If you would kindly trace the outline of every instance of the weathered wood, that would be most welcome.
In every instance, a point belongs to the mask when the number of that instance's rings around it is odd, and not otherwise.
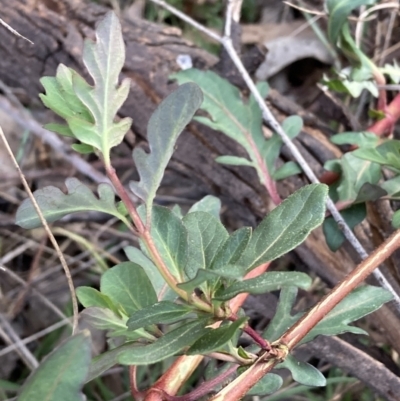
[[[1,0],[1,18],[22,34],[35,42],[34,46],[14,36],[0,25],[0,79],[13,90],[23,103],[31,108],[42,108],[37,96],[42,90],[39,80],[43,75],[54,75],[59,62],[77,70],[87,77],[81,61],[83,38],[92,37],[95,24],[107,11],[104,7],[79,0],[21,0],[13,2]],[[185,177],[196,183],[190,198],[194,199],[202,194],[213,193],[221,198],[225,207],[224,217],[232,228],[246,224],[252,225],[268,211],[268,200],[264,190],[260,185],[254,172],[247,168],[230,168],[217,164],[214,160],[219,154],[241,154],[242,150],[226,137],[200,125],[191,124],[180,139],[169,170],[169,181],[178,181]],[[145,138],[147,121],[157,105],[176,85],[168,80],[169,75],[179,70],[176,57],[183,54],[189,55],[197,68],[211,68],[219,60],[183,38],[179,29],[157,25],[143,20],[126,21],[122,23],[127,52],[127,56],[123,74],[132,80],[130,96],[119,114],[133,118],[132,130],[140,138]],[[273,91],[267,101],[280,121],[292,112],[301,115],[307,124],[297,142],[306,158],[318,172],[326,159],[340,157],[340,150],[330,143],[326,135],[331,131],[315,117],[280,96]],[[356,258],[346,247],[334,254],[327,248],[321,229],[314,231],[305,243],[296,251],[308,266],[331,284],[335,283],[354,267]],[[305,182],[302,178],[293,178],[279,184],[280,193],[285,197]],[[398,319],[392,318],[390,330],[395,333],[400,331]],[[364,243],[370,248],[375,247],[371,242],[372,236],[366,233]],[[391,343],[400,353],[400,340],[391,337]],[[284,149],[283,156],[289,159],[289,155]],[[389,279],[396,284],[389,273]],[[398,260],[394,264],[398,269]]]

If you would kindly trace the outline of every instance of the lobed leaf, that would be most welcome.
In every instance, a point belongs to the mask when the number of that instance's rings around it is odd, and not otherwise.
[[[286,199],[267,216],[255,230],[245,251],[237,263],[243,265],[246,271],[251,270],[265,262],[271,261],[288,252],[304,241],[312,230],[318,226],[323,222],[325,213],[325,204],[327,196],[328,187],[321,184],[311,184],[300,189]]]
[[[118,79],[125,60],[125,49],[119,21],[115,13],[109,12],[99,24],[96,30],[96,43],[86,39],[83,51],[83,61],[94,82],[94,88],[90,85],[78,74],[73,74],[73,90],[79,99],[91,113],[94,123],[72,119],[66,119],[75,137],[85,144],[90,145],[102,152],[106,162],[108,162],[110,149],[120,143],[131,124],[131,118],[126,118],[114,123],[116,114],[128,96],[130,83],[127,78],[118,87]]]
[[[143,149],[139,148],[134,149],[133,156],[140,178],[140,182],[130,182],[130,190],[145,202],[147,210],[147,215],[149,218],[151,211],[154,198],[163,177],[165,169],[172,155],[178,137],[186,126],[191,120],[202,102],[203,98],[202,92],[196,84],[192,83],[182,85],[165,99],[163,101],[152,115],[148,124],[148,141],[150,149],[150,154],[145,153]]]
[[[91,359],[91,348],[90,335],[88,331],[84,331],[69,338],[44,359],[41,364],[28,378],[20,390],[17,397],[18,401],[31,401],[35,400],[58,401],[83,401],[86,399],[81,390],[88,372]]]
[[[89,188],[75,178],[68,178],[65,182],[67,189],[67,194],[63,193],[58,187],[50,186],[37,190],[33,194],[47,222],[51,223],[69,214],[86,211],[95,211],[110,214],[125,222],[126,218],[119,212],[115,204],[115,197],[114,192],[110,185],[104,183],[98,186],[98,191],[99,197],[97,198]],[[41,221],[30,199],[25,199],[19,207],[16,216],[16,223],[27,230],[41,226]]]
[[[348,325],[352,322],[361,318],[366,315],[371,313],[378,309],[385,303],[392,299],[392,295],[387,291],[381,288],[367,285],[357,288],[344,299],[319,323],[311,330],[301,343],[309,342],[319,335],[337,335],[345,332],[349,332],[357,334],[368,334],[362,329]]]
[[[321,387],[326,386],[326,380],[323,374],[317,369],[313,366],[307,363],[298,360],[292,355],[289,353],[283,362],[275,366],[275,369],[280,369],[284,368],[288,369],[291,373],[294,380],[299,383],[304,385],[316,387]]]

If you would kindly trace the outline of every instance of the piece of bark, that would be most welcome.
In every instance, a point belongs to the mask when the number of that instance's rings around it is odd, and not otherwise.
[[[11,88],[29,108],[42,107],[37,96],[43,90],[38,80],[44,75],[54,75],[58,63],[64,63],[87,77],[82,64],[81,57],[83,40],[87,37],[93,38],[95,23],[101,20],[107,9],[98,5],[77,0],[24,0],[10,3],[5,0],[0,0],[2,6],[2,18],[15,29],[35,42],[34,46],[16,37],[0,26],[0,49],[3,55],[0,61],[0,79]],[[122,23],[127,56],[122,75],[131,78],[131,93],[119,115],[133,117],[132,129],[138,137],[145,139],[147,122],[157,105],[176,85],[169,81],[169,75],[179,70],[177,57],[183,54],[191,56],[195,67],[207,69],[212,67],[217,61],[215,57],[182,38],[179,29],[161,26],[142,20],[129,20]],[[197,186],[194,198],[200,194],[212,193],[220,197],[226,208],[224,217],[232,228],[254,224],[267,213],[268,198],[258,181],[255,173],[252,169],[221,166],[214,161],[215,157],[222,154],[243,154],[243,150],[226,137],[198,124],[191,124],[180,138],[170,168],[172,174],[176,172],[177,182],[181,176],[189,177]],[[318,171],[326,158],[339,157],[341,152],[327,140],[326,134],[331,134],[330,130],[314,116],[308,114],[272,91],[268,101],[272,110],[280,120],[291,114],[303,115],[307,125],[297,140],[306,158]],[[354,256],[345,246],[337,253],[330,252],[326,245],[321,229],[314,232],[297,251],[305,263],[330,283],[335,283],[356,265]],[[302,177],[294,177],[278,184],[283,198],[306,182]],[[391,338],[391,345],[400,353],[400,339]],[[284,150],[284,158],[290,158],[289,154]],[[393,323],[398,326],[398,318]]]

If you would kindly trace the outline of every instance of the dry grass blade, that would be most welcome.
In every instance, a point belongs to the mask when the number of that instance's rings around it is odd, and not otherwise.
[[[0,24],[4,26],[7,29],[15,35],[27,41],[33,45],[34,43],[30,40],[24,36],[22,35],[5,22],[0,18]]]
[[[0,126],[0,136],[4,144],[5,148],[11,159],[19,175],[25,189],[28,194],[30,199],[33,203],[34,207],[40,218],[41,222],[55,249],[62,265],[67,279],[70,292],[71,296],[73,311],[73,333],[75,333],[77,329],[78,325],[78,305],[75,290],[73,283],[72,276],[66,261],[62,252],[43,215],[18,164],[18,163],[10,147],[3,131]]]

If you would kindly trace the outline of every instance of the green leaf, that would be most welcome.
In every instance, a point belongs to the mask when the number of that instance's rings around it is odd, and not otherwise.
[[[124,262],[115,266],[104,273],[101,278],[101,284],[100,288],[102,293],[108,296],[115,304],[119,304],[126,315],[129,316],[146,306],[151,305],[157,302],[157,296],[150,281],[142,267],[135,263],[131,262]]]
[[[301,173],[302,171],[298,164],[292,161],[290,161],[286,163],[272,174],[272,178],[277,181],[282,180],[291,176]]]
[[[345,239],[344,235],[333,218],[330,217],[324,220],[323,226],[323,230],[326,240],[327,244],[332,252],[336,252],[341,246],[344,243]],[[366,208],[365,204],[358,204],[350,207],[340,212],[348,226],[352,229],[363,221],[366,216]]]
[[[258,276],[258,277],[235,283],[229,287],[216,293],[215,299],[223,301],[229,300],[241,293],[261,294],[273,291],[290,286],[296,286],[300,288],[307,289],[311,286],[312,280],[307,274],[298,272],[268,272]]]
[[[75,144],[71,145],[71,148],[77,152],[83,154],[89,154],[94,152],[94,148],[90,145],[84,144]]]
[[[247,227],[242,227],[229,236],[229,237],[225,242],[216,255],[211,267],[212,271],[218,271],[228,265],[233,265],[239,260],[246,248],[250,240],[251,236],[251,228]]]
[[[352,292],[343,300],[321,321],[311,330],[301,343],[309,342],[319,335],[337,335],[345,332],[349,332],[357,334],[368,334],[362,329],[348,324],[363,317],[373,312],[381,307],[385,303],[389,301],[393,298],[389,292],[381,288],[367,285],[360,287]]]
[[[208,195],[203,198],[194,204],[193,204],[191,208],[189,209],[188,214],[190,213],[199,211],[206,212],[214,216],[215,218],[220,219],[221,206],[221,202],[219,198],[216,197],[211,195]]]
[[[330,139],[334,144],[341,145],[349,144],[356,145],[361,148],[370,147],[375,147],[379,142],[379,137],[375,134],[371,132],[344,132],[339,134],[333,135]]]
[[[58,187],[50,186],[37,190],[33,194],[47,222],[51,223],[69,214],[78,212],[89,211],[95,211],[110,214],[118,218],[123,221],[126,221],[125,217],[119,212],[115,204],[115,197],[114,192],[110,185],[104,183],[98,186],[98,191],[99,197],[97,198],[89,188],[75,178],[68,178],[65,182],[68,191],[66,195]],[[25,199],[19,207],[16,216],[16,223],[27,230],[41,226],[41,221],[30,199]]]
[[[269,373],[261,378],[251,389],[246,395],[259,395],[264,396],[262,395],[272,394],[278,391],[281,387],[283,383],[283,379],[278,375],[273,373]]]
[[[196,84],[190,83],[182,85],[165,99],[158,107],[151,117],[147,128],[150,153],[146,154],[142,148],[134,148],[133,156],[140,178],[140,182],[130,182],[130,189],[146,203],[147,215],[149,217],[155,195],[163,177],[165,170],[174,150],[177,139],[185,127],[192,119],[195,113],[200,106],[203,99],[202,92]]]
[[[371,5],[375,4],[376,0],[327,0],[326,3],[329,15],[328,24],[328,36],[331,43],[336,44],[343,26],[347,21],[348,17],[353,10],[363,5]]]
[[[400,196],[400,175],[397,176],[380,184],[381,188],[387,192],[388,197],[393,198],[399,198]]]
[[[100,330],[126,330],[126,317],[125,320],[118,316],[110,310],[99,307],[89,307],[80,313],[81,318],[86,322],[92,326]]]
[[[131,246],[124,247],[124,250],[126,255],[129,260],[141,266],[150,280],[155,291],[157,295],[159,301],[166,300],[173,300],[177,298],[176,294],[168,285],[165,281],[161,274],[151,260],[146,257],[142,251],[136,248]]]
[[[67,121],[77,120],[77,122],[84,122],[87,124],[94,122],[93,117],[90,112],[81,100],[77,96],[74,91],[73,84],[73,76],[78,75],[75,71],[61,64],[57,67],[56,76],[54,77],[44,77],[40,79],[40,81],[45,89],[46,94],[39,94],[40,97],[45,106],[52,110]],[[67,125],[61,124],[47,124],[45,127],[50,130],[69,137],[75,137],[75,135]]]
[[[215,257],[229,236],[228,233],[220,221],[212,215],[208,213],[199,211],[187,214],[182,220],[188,233],[188,262],[185,269],[186,275],[189,279],[193,279],[199,269],[210,269]]]
[[[149,306],[137,311],[132,315],[130,317],[127,323],[129,330],[135,330],[139,328],[156,324],[172,324],[185,318],[194,311],[187,306],[170,302],[164,301]]]
[[[112,301],[107,295],[103,294],[99,291],[91,287],[81,286],[76,289],[76,294],[79,301],[85,308],[93,307],[97,307],[109,309],[114,312],[118,314],[118,310]]]
[[[362,160],[355,156],[353,151],[350,153],[345,153],[340,160],[342,172],[340,183],[337,189],[340,200],[355,201],[360,190],[365,183],[373,184],[377,184],[381,177],[381,169],[379,165],[368,161]]]
[[[232,156],[226,155],[228,156],[220,156],[215,159],[215,161],[221,164],[229,165],[242,166],[246,166],[255,167],[255,166],[254,162],[242,157]]]
[[[207,323],[203,320],[201,321],[189,322],[169,332],[152,344],[144,346],[138,346],[127,350],[121,353],[118,357],[118,362],[125,365],[147,365],[159,362],[165,359],[183,351],[187,347],[194,343],[199,338],[211,329],[204,328]]]
[[[289,354],[283,362],[275,366],[275,368],[278,369],[286,368],[290,371],[294,380],[299,383],[304,385],[316,387],[321,387],[326,386],[326,380],[322,373],[317,369],[311,365],[307,363],[303,362],[297,360],[293,355]]]
[[[392,83],[396,84],[400,84],[400,70],[399,66],[396,61],[397,60],[393,60],[393,65],[389,64],[385,64],[385,66],[380,69],[382,73],[383,73],[389,76]]]
[[[19,392],[17,399],[20,401],[32,401],[36,400],[57,401],[82,401],[86,399],[81,390],[88,372],[91,358],[91,350],[90,335],[87,330],[69,338],[43,360],[40,365],[28,378]]]
[[[157,206],[153,206],[151,226],[151,235],[155,245],[162,259],[167,266],[172,275],[180,282],[184,281],[184,272],[188,258],[188,233],[181,219],[176,214],[166,207]],[[138,212],[144,221],[144,208],[139,206]],[[141,242],[142,251],[146,253],[146,247]]]
[[[246,320],[246,318],[241,318],[230,324],[227,324],[215,329],[210,330],[196,341],[189,349],[186,353],[188,355],[192,355],[205,354],[216,351],[221,350],[235,335],[235,334],[240,327]]]
[[[393,214],[392,221],[392,226],[396,229],[400,228],[400,211],[398,210]]]
[[[259,176],[262,177],[261,167],[259,163],[259,152],[263,147],[266,141],[262,131],[262,112],[252,95],[247,103],[243,102],[240,91],[226,80],[211,71],[201,71],[194,69],[188,69],[172,75],[171,78],[176,79],[180,83],[193,81],[197,83],[201,88],[204,94],[204,98],[201,109],[207,112],[210,117],[196,117],[195,120],[214,129],[223,133],[240,144],[246,151],[250,160],[254,165]],[[265,85],[259,87],[263,92],[267,92],[267,86]]]
[[[265,262],[273,260],[293,249],[305,240],[311,231],[322,223],[325,215],[325,204],[328,190],[327,186],[320,184],[311,184],[300,189],[286,199],[267,216],[255,230],[246,249],[238,263],[243,265],[246,271],[251,270]]]
[[[130,79],[126,79],[118,86],[118,79],[125,60],[125,49],[119,21],[114,12],[109,12],[99,24],[96,30],[96,42],[87,39],[84,44],[83,55],[83,61],[94,82],[94,88],[90,85],[80,76],[76,73],[72,75],[73,90],[79,99],[91,113],[94,122],[67,118],[67,122],[75,137],[83,143],[92,146],[102,152],[106,164],[109,164],[109,154],[111,148],[120,144],[131,125],[131,118],[126,118],[114,123],[117,112],[127,98],[130,86]]]
[[[275,341],[282,335],[296,322],[300,319],[302,313],[299,313],[293,316],[291,315],[291,311],[295,302],[298,291],[298,288],[295,286],[289,286],[287,287],[283,287],[280,293],[279,302],[274,316],[267,328],[263,333],[263,337],[267,339],[271,342]]]
[[[386,141],[374,149],[370,148],[364,149],[358,149],[352,152],[356,157],[374,162],[391,167],[398,173],[400,170],[400,140],[386,140]]]
[[[303,121],[301,117],[296,115],[295,115],[285,118],[285,119],[282,123],[282,127],[285,132],[289,137],[291,139],[293,139],[298,136],[301,131],[303,127]]]

